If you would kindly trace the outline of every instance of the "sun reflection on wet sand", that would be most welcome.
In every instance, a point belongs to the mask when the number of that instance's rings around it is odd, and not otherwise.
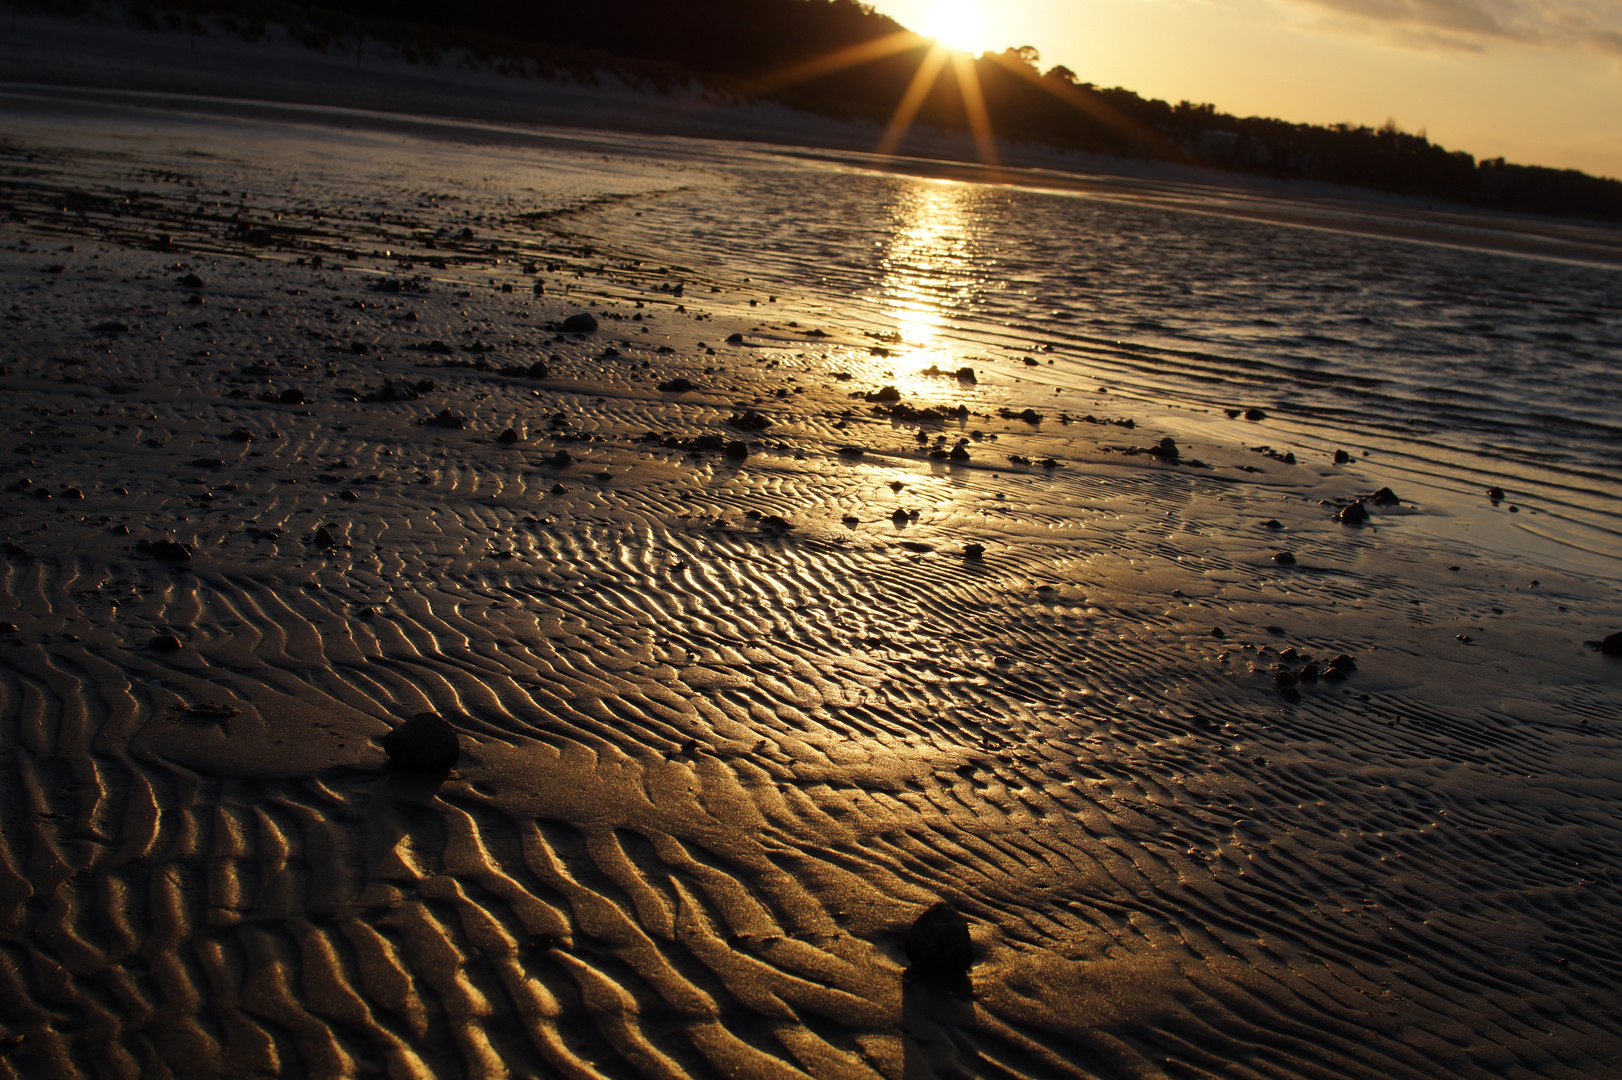
[[[976,190],[970,186],[951,182],[919,181],[905,188],[893,213],[898,225],[882,258],[882,275],[874,301],[896,323],[897,344],[904,350],[908,371],[901,379],[934,365],[944,370],[956,370],[961,362],[952,349],[951,321],[954,312],[971,311],[985,283],[973,264],[980,247],[975,208]],[[904,395],[910,389],[897,383]]]

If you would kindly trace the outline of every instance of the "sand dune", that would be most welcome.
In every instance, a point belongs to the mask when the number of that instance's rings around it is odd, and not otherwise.
[[[1622,611],[1613,587],[1499,562],[1407,529],[1402,506],[1348,529],[1322,505],[1382,486],[1375,472],[1243,471],[1256,454],[1172,431],[1205,469],[1120,451],[1154,446],[1170,429],[1061,422],[1049,388],[989,375],[973,386],[900,372],[971,416],[918,430],[850,395],[877,391],[906,359],[875,356],[864,325],[807,315],[732,276],[710,278],[592,243],[590,206],[688,181],[649,166],[555,153],[523,219],[504,200],[524,168],[498,151],[288,128],[231,143],[210,121],[176,121],[157,133],[93,123],[11,137],[0,268],[7,292],[0,607],[0,799],[0,1073],[23,1076],[1439,1077],[1620,1075],[1618,670],[1581,643]],[[968,917],[978,957],[967,994],[904,978],[903,936],[917,914],[943,898]],[[422,711],[458,726],[463,759],[445,779],[388,772],[378,738]],[[1277,676],[1344,655],[1356,664],[1285,688]],[[928,457],[935,433],[967,439],[967,463]],[[598,332],[559,335],[556,320],[589,309]],[[692,444],[705,435],[749,444],[743,460]],[[751,432],[728,422],[753,408],[772,424]],[[1000,417],[1036,405],[1042,424]]]

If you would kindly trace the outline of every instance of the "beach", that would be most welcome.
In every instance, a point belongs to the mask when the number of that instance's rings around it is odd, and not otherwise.
[[[972,177],[866,155],[584,127],[10,87],[5,96],[0,383],[9,438],[0,467],[1,1072],[21,1076],[1453,1077],[1621,1075],[1622,662],[1598,648],[1622,623],[1613,391],[1622,297],[1610,231],[1371,201],[1188,188],[1186,177]],[[938,900],[967,918],[975,956],[965,986],[907,975],[906,931]],[[389,769],[382,737],[425,712],[454,725],[462,756],[444,776]],[[1219,286],[1202,267],[1226,244],[1244,270]],[[1484,337],[1480,355],[1447,352],[1461,326]]]

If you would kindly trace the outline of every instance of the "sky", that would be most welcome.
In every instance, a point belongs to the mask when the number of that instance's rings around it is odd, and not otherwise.
[[[1449,150],[1622,178],[1622,0],[870,0],[875,8],[911,28],[975,52],[1030,45],[1040,50],[1042,69],[1061,63],[1097,86],[1122,86],[1148,97],[1213,104],[1226,113],[1275,117],[1295,122],[1380,125],[1391,119],[1406,131],[1422,131]]]

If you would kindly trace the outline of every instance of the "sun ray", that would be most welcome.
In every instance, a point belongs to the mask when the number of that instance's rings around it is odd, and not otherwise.
[[[1144,147],[1175,158],[1182,157],[1181,151],[1163,135],[1128,117],[1095,96],[1084,93],[1080,88],[1041,77],[1028,65],[1000,54],[988,53],[984,56],[1011,73],[1033,84],[1079,111],[1124,134]]]
[[[937,44],[931,47],[897,106],[877,149],[878,154],[888,156],[893,154],[910,128],[912,122],[927,97],[950,54],[946,48]]]
[[[928,39],[904,30],[842,48],[826,55],[797,63],[781,71],[769,74],[750,86],[752,93],[767,93],[927,45]]]
[[[951,56],[967,120],[974,135],[982,163],[994,168],[999,164],[994,133],[973,58],[963,52],[954,52]]]

